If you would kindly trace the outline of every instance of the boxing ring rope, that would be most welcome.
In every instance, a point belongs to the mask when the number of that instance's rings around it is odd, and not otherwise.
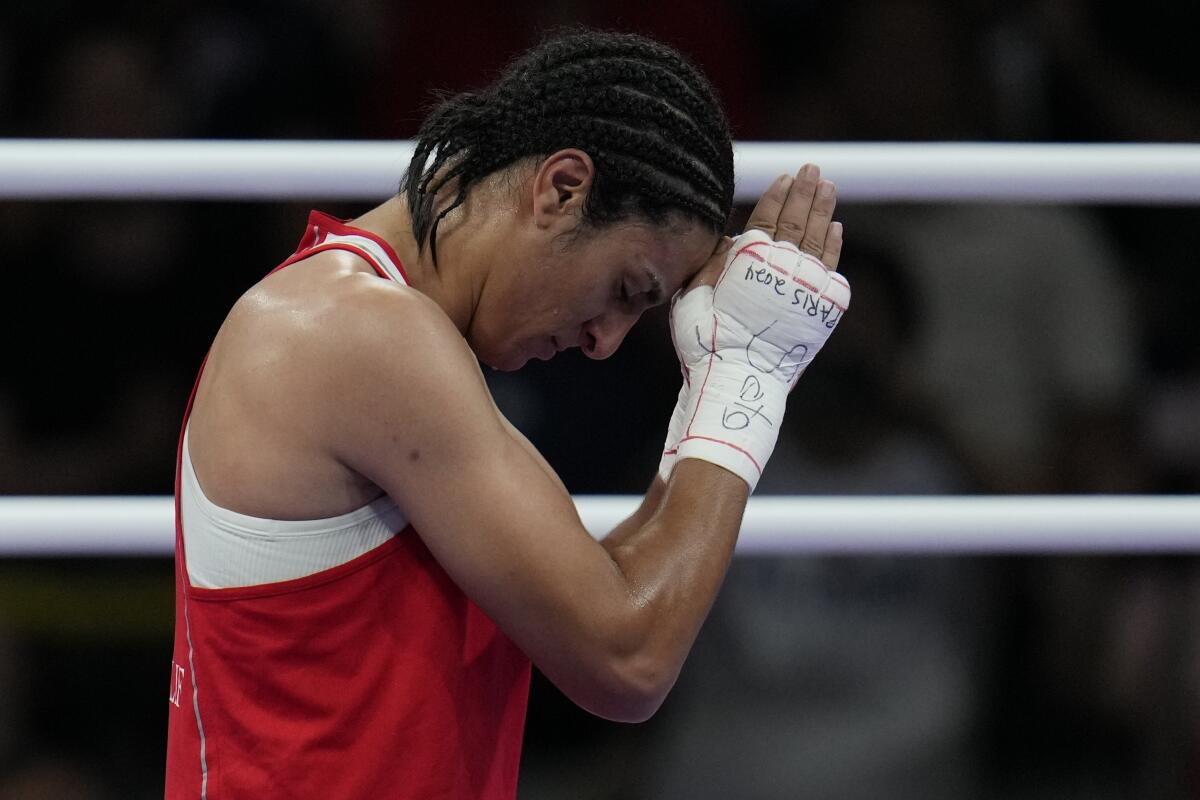
[[[753,201],[779,173],[793,171],[806,160],[818,163],[838,184],[839,198],[845,201],[1014,201],[1100,203],[1193,203],[1200,199],[1200,145],[1173,144],[844,143],[746,142],[735,145],[738,201]],[[365,200],[383,198],[393,193],[412,152],[411,141],[352,141],[38,140],[0,139],[0,199],[231,199],[246,200],[319,199]]]
[[[762,496],[750,499],[738,545],[739,555],[829,554],[1168,554],[1200,553],[1200,496],[963,496],[895,497]],[[172,497],[0,497],[0,557],[92,557],[171,556],[174,544],[174,501]],[[575,497],[582,521],[595,536],[602,536],[637,507],[640,497],[611,495]]]
[[[1200,496],[806,497],[754,497],[748,506],[738,549],[739,554],[894,554],[1200,553]],[[841,200],[1200,204],[1200,145],[1129,144],[858,143],[737,143],[738,201],[753,201],[775,176],[810,160],[836,179]],[[0,200],[131,199],[201,199],[256,200],[317,199],[370,200],[390,196],[412,151],[412,142],[0,140]],[[173,510],[171,497],[0,497],[0,557],[103,556],[169,556],[173,549]],[[636,507],[638,497],[586,496],[575,498],[585,526],[600,536]]]

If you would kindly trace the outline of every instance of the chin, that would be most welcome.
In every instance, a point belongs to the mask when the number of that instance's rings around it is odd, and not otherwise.
[[[526,365],[531,358],[528,354],[518,352],[516,353],[493,353],[479,356],[480,361],[489,367],[498,371],[511,372],[519,370]]]
[[[518,358],[488,365],[499,371],[510,372],[518,371],[526,365],[530,359],[528,358]]]
[[[530,356],[515,348],[508,348],[492,346],[484,346],[474,336],[466,341],[480,363],[494,370],[509,372],[520,369],[529,360]]]

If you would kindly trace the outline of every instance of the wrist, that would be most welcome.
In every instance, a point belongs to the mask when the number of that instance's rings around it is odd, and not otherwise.
[[[705,493],[716,493],[740,495],[744,498],[749,496],[750,488],[744,478],[723,466],[706,459],[688,457],[679,459],[676,465],[676,492],[679,485],[686,484],[688,488],[699,487]]]
[[[678,395],[676,405],[671,416],[658,470],[658,475],[664,483],[669,481],[677,459],[677,449],[682,436],[688,412],[689,390],[689,385],[686,379]]]
[[[688,412],[675,454],[676,459],[698,458],[720,466],[742,478],[753,491],[775,445],[785,409],[789,385],[782,374],[763,374],[734,359],[737,353],[716,351],[702,377],[693,382],[693,396],[689,397]]]

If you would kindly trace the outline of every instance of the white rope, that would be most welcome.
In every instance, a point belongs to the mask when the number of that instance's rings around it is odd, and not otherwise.
[[[1156,203],[1200,203],[1200,145],[1130,144],[863,143],[747,142],[736,145],[739,201],[754,201],[776,175],[794,170],[805,161],[817,162],[838,183],[840,199],[855,201],[946,200]],[[0,140],[0,199],[123,199],[144,198],[275,200],[378,200],[393,193],[412,153],[412,142],[342,141],[9,140]]]
[[[1082,553],[1103,554],[1200,553],[1200,496],[805,497],[763,497],[750,500],[738,546],[738,554],[1021,554]],[[171,497],[12,497],[0,499],[0,557],[38,556],[170,556],[174,542],[174,511]],[[575,499],[583,521],[599,537],[634,510],[640,498],[629,496],[583,496]]]

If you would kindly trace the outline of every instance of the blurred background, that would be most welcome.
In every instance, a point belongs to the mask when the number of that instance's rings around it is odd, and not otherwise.
[[[615,0],[418,3],[401,0],[238,0],[85,3],[43,0],[0,5],[0,135],[11,137],[342,139],[411,137],[435,91],[479,87],[550,27],[576,22],[649,34],[676,46],[703,67],[724,98],[738,140],[922,140],[1194,142],[1200,139],[1200,67],[1189,32],[1193,2],[846,0],[698,0],[682,5]],[[673,695],[650,723],[629,727],[592,719],[535,679],[521,778],[521,798],[1200,798],[1200,570],[1194,558],[790,558],[739,558]],[[1200,212],[1194,207],[973,204],[842,204],[847,240],[841,269],[855,285],[855,308],[799,387],[761,494],[1186,493],[1200,492]],[[232,302],[296,246],[311,206],[350,218],[369,207],[311,199],[310,203],[0,202],[0,494],[170,494],[179,423],[198,363]],[[161,798],[173,609],[171,563],[160,559],[0,560],[0,798]],[[651,477],[679,382],[662,315],[647,317],[613,359],[597,364],[571,354],[488,379],[502,408],[545,454],[573,493],[640,493]]]

